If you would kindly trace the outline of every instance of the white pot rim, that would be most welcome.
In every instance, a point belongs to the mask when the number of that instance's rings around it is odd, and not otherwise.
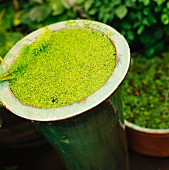
[[[12,93],[9,87],[9,83],[7,82],[0,83],[0,99],[5,107],[15,114],[19,116],[30,120],[39,121],[53,121],[66,119],[82,113],[98,105],[103,101],[109,97],[119,86],[122,82],[126,75],[127,74],[130,62],[130,52],[128,44],[123,36],[119,33],[113,28],[105,24],[99,22],[87,20],[68,20],[70,21],[58,22],[47,27],[53,31],[66,28],[74,27],[87,28],[91,28],[101,32],[109,37],[113,43],[116,49],[117,62],[115,67],[114,72],[107,82],[98,90],[94,93],[85,99],[84,103],[77,102],[70,105],[58,108],[45,109],[28,106],[21,103]],[[9,68],[14,59],[18,54],[22,46],[25,44],[31,43],[40,33],[43,28],[41,28],[31,33],[18,42],[8,53],[4,59]],[[2,73],[6,70],[2,63],[0,69],[0,73]]]
[[[141,127],[130,122],[126,120],[125,121],[125,126],[136,131],[149,134],[169,134],[169,128],[167,129],[154,129]]]

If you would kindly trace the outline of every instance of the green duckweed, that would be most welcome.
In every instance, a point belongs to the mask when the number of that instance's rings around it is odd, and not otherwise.
[[[39,37],[30,44],[24,45],[10,69],[12,80],[9,80],[11,89],[16,98],[18,98],[23,104],[41,108],[55,108],[71,104],[75,102],[79,102],[95,92],[109,79],[113,72],[116,62],[116,53],[115,48],[111,41],[103,34],[97,31],[85,28],[72,28],[59,30],[52,32],[46,26],[43,30]]]

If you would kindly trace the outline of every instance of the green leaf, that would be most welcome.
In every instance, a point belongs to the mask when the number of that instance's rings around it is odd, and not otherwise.
[[[138,19],[138,20],[142,20],[142,12],[140,11],[135,14],[135,15]],[[138,22],[139,22],[140,21],[138,21]]]
[[[79,5],[83,4],[85,0],[78,0],[77,3]]]
[[[150,0],[144,0],[142,1],[144,5],[144,6],[148,6],[150,4]]]
[[[105,14],[105,9],[103,5],[99,10],[98,19],[98,20],[102,22]]]
[[[113,7],[117,5],[121,4],[121,0],[113,0],[110,4],[111,7]]]
[[[128,11],[125,5],[121,5],[119,6],[115,9],[115,13],[117,17],[121,19],[125,17]]]
[[[31,20],[31,21],[38,22],[42,22],[43,21],[49,16],[51,12],[51,8],[47,6],[43,5],[44,6],[36,6],[30,11],[29,16]]]
[[[74,6],[74,5],[76,2],[76,0],[62,0],[62,3],[65,8],[69,9]]]
[[[169,15],[166,14],[168,13],[163,13],[161,17],[161,20],[164,25],[165,25],[169,24]]]
[[[103,22],[106,23],[111,22],[112,18],[113,20],[114,14],[111,14],[111,15],[107,13],[106,13],[103,18]]]
[[[65,8],[63,5],[61,0],[49,0],[49,5],[52,10],[52,15],[54,15],[54,16],[62,14],[64,12]]]
[[[146,49],[146,53],[147,57],[152,57],[155,51],[154,48],[150,48],[152,47]]]
[[[132,26],[129,22],[125,21],[124,21],[122,25],[122,28],[127,30],[131,28]]]
[[[150,12],[150,8],[149,7],[145,7],[143,10],[143,14],[147,16],[147,14],[148,16]]]
[[[169,10],[169,3],[168,1],[166,6]]]
[[[131,0],[126,0],[125,3],[126,6],[129,7],[135,7],[136,4]]]
[[[144,17],[142,21],[142,24],[149,26],[151,24],[148,20],[148,18]]]
[[[5,9],[4,9],[0,11],[0,29],[1,31],[5,30],[3,26],[3,17],[5,13]]]
[[[23,37],[22,33],[16,32],[2,32],[4,33],[0,33],[0,41],[1,39],[0,44],[0,56],[4,57],[5,55],[15,43]]]
[[[69,16],[63,14],[62,15],[52,16],[49,17],[45,20],[44,25],[49,25],[57,22],[64,21],[69,19],[71,19],[67,17]]]
[[[19,19],[21,24],[27,25],[29,29],[34,30],[39,28],[39,27],[38,23],[33,22],[30,18],[29,13],[31,11],[27,10],[29,11],[26,10],[22,12]]]
[[[97,9],[96,8],[92,8],[92,9],[88,11],[89,15],[93,15],[97,13]]]
[[[137,31],[137,34],[140,35],[144,30],[145,29],[144,25],[141,25]]]
[[[86,11],[88,11],[91,7],[94,2],[94,0],[87,0],[84,5],[85,12]]]
[[[149,25],[152,25],[158,22],[158,20],[156,16],[154,14],[150,13],[149,12],[148,19]]]
[[[5,9],[2,9],[0,12],[0,22],[1,20],[0,25],[0,29],[7,30],[5,29],[9,29],[13,26],[14,14],[15,16],[15,11],[13,7],[14,6],[11,6]]]
[[[18,26],[20,23],[20,19],[21,11],[17,11],[15,14],[14,18],[13,23],[14,26]]]
[[[96,1],[94,4],[97,9],[98,7],[98,11],[100,6],[101,7],[102,6],[102,2],[100,1]],[[86,0],[84,0],[84,1],[85,1]]]
[[[127,38],[130,40],[134,40],[134,36],[135,37],[133,32],[130,30],[127,32]]]
[[[154,0],[158,5],[162,5],[166,0]]]
[[[142,24],[140,22],[136,22],[132,25],[133,28],[137,28]]]
[[[43,2],[43,0],[30,0],[31,3],[37,3],[42,4]]]

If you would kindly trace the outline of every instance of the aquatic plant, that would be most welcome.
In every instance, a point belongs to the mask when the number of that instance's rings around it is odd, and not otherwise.
[[[4,73],[0,77],[0,81],[8,80],[11,89],[16,98],[18,98],[23,104],[43,108],[54,108],[64,106],[76,102],[81,101],[99,89],[109,78],[112,74],[116,63],[116,53],[114,45],[107,36],[95,30],[84,28],[73,28],[58,30],[53,32],[47,27],[42,30],[40,35],[30,44],[25,44],[14,61],[11,67]]]

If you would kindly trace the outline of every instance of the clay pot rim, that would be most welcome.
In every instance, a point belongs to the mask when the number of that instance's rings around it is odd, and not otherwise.
[[[159,135],[164,134],[169,134],[169,128],[165,129],[154,129],[141,127],[130,122],[126,120],[125,121],[125,126],[134,130],[137,131],[144,133],[151,134],[161,134]]]
[[[9,82],[4,82],[0,84],[0,101],[2,101],[3,105],[13,113],[20,117],[35,121],[51,121],[62,120],[73,117],[80,114],[85,112],[95,107],[105,100],[117,89],[124,79],[128,71],[130,62],[130,50],[128,44],[123,36],[113,28],[105,24],[96,21],[84,20],[70,20],[68,21],[59,22],[54,24],[48,25],[48,28],[53,31],[65,28],[77,27],[84,28],[91,28],[101,32],[107,36],[113,43],[116,49],[116,54],[117,60],[114,72],[107,82],[98,90],[94,93],[86,98],[83,103],[77,102],[70,105],[58,108],[45,109],[32,107],[33,106],[28,106],[21,103],[12,93],[9,87]],[[31,43],[40,33],[43,28],[41,28],[29,34],[18,42],[14,46],[7,54],[4,59],[9,68],[14,59],[18,54],[22,46],[25,44]],[[0,72],[4,72],[4,67],[2,64],[0,67]]]

